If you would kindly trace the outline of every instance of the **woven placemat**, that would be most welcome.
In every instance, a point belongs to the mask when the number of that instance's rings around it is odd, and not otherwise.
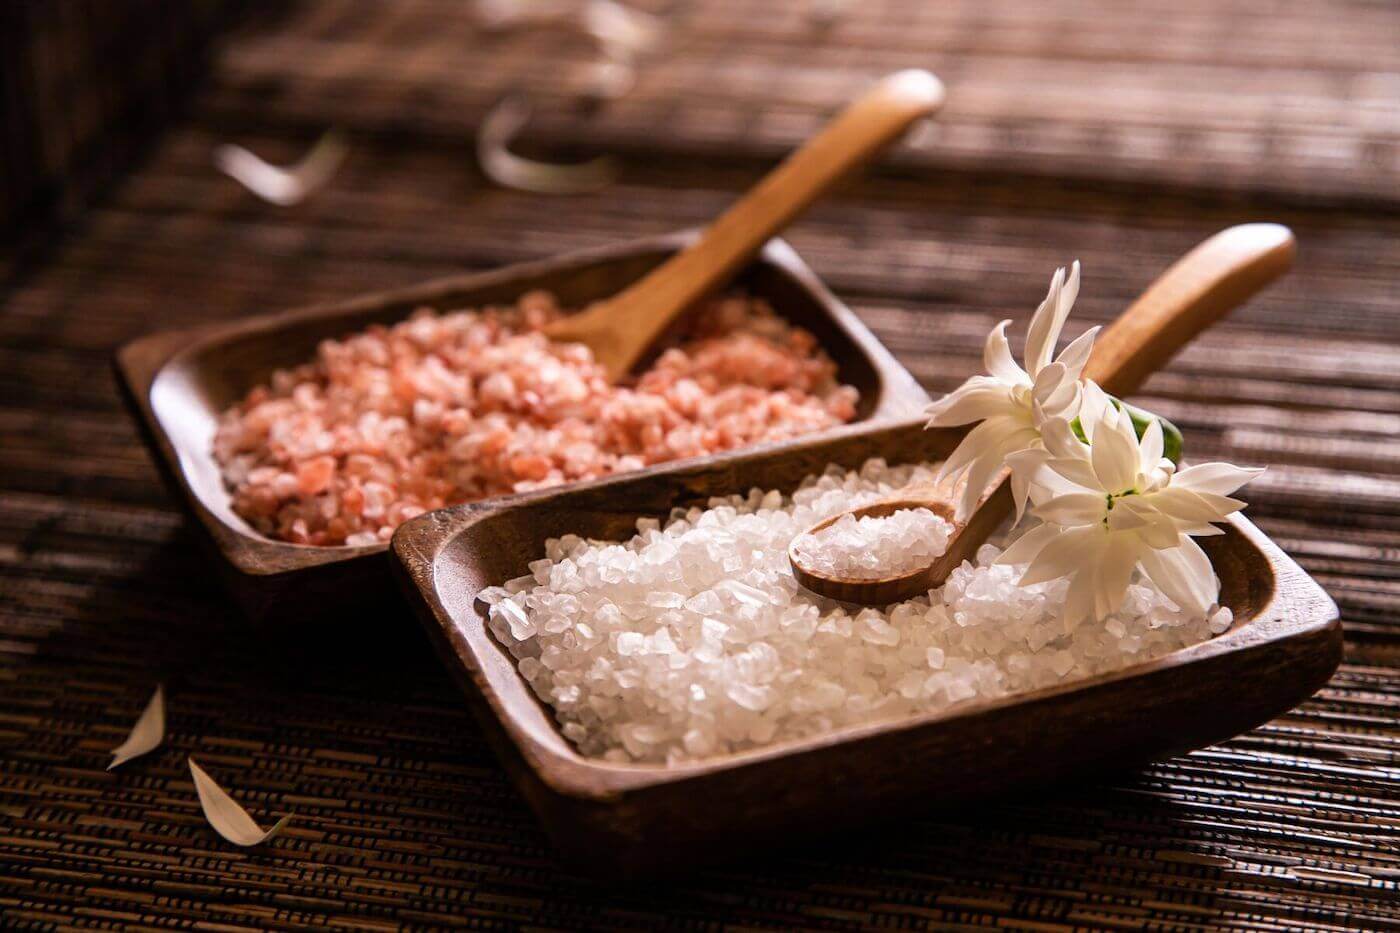
[[[352,95],[308,49],[370,35],[437,48],[456,4],[317,6],[238,40],[205,100],[142,167],[42,258],[6,283],[0,307],[0,923],[7,927],[383,928],[458,924],[483,929],[778,929],[1111,928],[1400,929],[1400,623],[1400,457],[1399,215],[1355,201],[1374,165],[1336,166],[1314,195],[1288,185],[1316,166],[1286,159],[1277,174],[1157,191],[1151,168],[1127,186],[1109,157],[1102,182],[1004,175],[1006,153],[932,172],[914,163],[849,186],[792,230],[791,242],[933,392],[948,388],[977,367],[981,338],[996,319],[1030,313],[1052,268],[1078,256],[1085,266],[1080,322],[1108,320],[1175,256],[1227,224],[1268,218],[1292,225],[1302,246],[1297,271],[1198,341],[1144,388],[1140,399],[1184,428],[1194,455],[1272,466],[1250,490],[1250,515],[1321,581],[1343,608],[1348,655],[1336,678],[1299,709],[1237,739],[1128,774],[918,819],[819,847],[755,857],[736,838],[734,861],[662,884],[619,890],[567,874],[489,752],[408,613],[344,620],[338,631],[252,633],[235,616],[119,407],[105,366],[112,347],[139,334],[333,298],[697,223],[712,215],[763,168],[763,148],[688,159],[624,158],[620,183],[598,194],[556,200],[491,189],[471,169],[470,146],[413,110],[392,121],[384,112],[396,81],[451,97],[487,73],[448,80],[421,55],[343,64],[364,80]],[[877,62],[914,63],[923,45],[981,59],[1055,57],[1089,67],[1089,48],[1116,48],[1155,74],[1148,41],[1115,19],[1091,35],[1057,22],[1069,50],[992,2],[927,10],[896,31],[853,4],[844,60]],[[329,111],[355,127],[353,155],[326,190],[294,209],[265,206],[210,168],[211,147],[232,138],[273,159],[293,159],[322,127]],[[1392,68],[1374,34],[1385,7],[1357,4],[1355,19],[1328,25],[1310,4],[1242,39],[1250,65],[1316,75],[1324,52],[1301,41],[1308,29],[1363,30],[1346,68]],[[203,823],[185,762],[192,754],[264,823],[293,811],[286,835],[256,850],[228,846]],[[158,681],[168,688],[171,737],[161,750],[112,774],[103,768]],[[716,31],[739,18],[738,5],[688,8],[691,21]],[[1203,56],[1200,36],[1183,32],[1156,55]],[[1202,31],[1220,19],[1204,3],[1178,5]],[[506,53],[493,42],[453,35],[483,61]],[[1172,121],[1209,128],[1208,100],[1193,111],[1171,112]],[[763,27],[786,36],[796,3]],[[607,141],[579,120],[580,149]]]

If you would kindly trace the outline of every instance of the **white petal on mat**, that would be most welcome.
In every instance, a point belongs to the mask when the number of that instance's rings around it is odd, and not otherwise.
[[[267,831],[263,831],[248,813],[235,801],[190,757],[189,765],[204,814],[211,826],[225,839],[239,846],[253,846],[269,840],[279,834],[290,818],[291,814],[284,816]]]
[[[636,54],[652,48],[658,41],[663,31],[660,20],[651,14],[624,6],[614,0],[590,0],[584,5],[580,19],[583,28],[612,58],[626,60]]]
[[[575,4],[565,0],[488,0],[478,0],[474,5],[475,17],[479,25],[487,29],[504,30],[527,26],[551,25],[565,22],[572,16]]]
[[[615,176],[615,165],[606,155],[577,165],[557,165],[523,158],[509,151],[509,144],[530,117],[530,105],[521,97],[507,97],[494,107],[483,120],[477,135],[477,155],[483,172],[494,182],[504,187],[544,194],[570,194],[597,190],[610,184]]]
[[[283,206],[299,203],[330,180],[343,162],[349,150],[345,137],[339,130],[332,129],[324,133],[303,159],[289,168],[274,166],[242,147],[234,145],[222,145],[215,150],[214,159],[216,166],[263,200]]]
[[[125,741],[112,750],[113,759],[106,769],[109,771],[128,761],[145,754],[159,747],[164,740],[166,715],[163,687],[158,684],[143,712],[134,725]]]
[[[805,17],[809,25],[816,29],[826,29],[833,26],[849,14],[852,5],[851,0],[809,0]]]
[[[608,60],[601,60],[582,64],[574,71],[570,86],[577,89],[578,96],[594,101],[608,101],[617,100],[627,95],[635,85],[635,67],[627,62]]]
[[[626,6],[613,0],[477,0],[473,8],[478,25],[490,30],[512,30],[526,28],[557,27],[579,32],[589,37],[612,58],[625,60],[654,46],[663,32],[662,20],[652,14]]]

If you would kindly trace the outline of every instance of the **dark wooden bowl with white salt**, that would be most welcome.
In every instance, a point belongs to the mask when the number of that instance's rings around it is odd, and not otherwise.
[[[480,591],[524,574],[551,538],[569,534],[608,540],[626,539],[642,517],[665,519],[672,510],[754,487],[788,491],[832,463],[851,469],[877,455],[893,463],[943,460],[955,447],[962,431],[925,431],[921,419],[848,429],[836,437],[805,439],[779,450],[752,451],[717,462],[680,465],[500,502],[472,504],[424,515],[401,526],[392,543],[400,576],[436,645],[516,784],[559,847],[582,870],[612,877],[642,876],[843,829],[866,828],[928,810],[1052,787],[1058,782],[1131,767],[1220,741],[1269,720],[1303,700],[1328,680],[1342,658],[1342,634],[1336,606],[1316,582],[1247,519],[1231,515],[1223,535],[1201,539],[1221,582],[1220,604],[1233,611],[1233,627],[1217,637],[1130,667],[996,700],[974,700],[947,710],[841,728],[818,736],[677,764],[617,764],[580,755],[518,671],[516,661],[488,629]]]
[[[345,336],[374,324],[391,325],[424,306],[442,311],[510,302],[534,288],[553,291],[563,306],[576,308],[621,291],[696,237],[691,231],[436,281],[338,303],[272,314],[199,329],[155,334],[121,347],[114,364],[126,401],[171,489],[191,514],[220,571],[246,613],[255,622],[303,623],[314,619],[345,624],[402,607],[384,558],[388,545],[317,547],[278,541],[258,532],[232,509],[230,496],[211,448],[219,415],[278,370],[309,361],[321,340]],[[834,296],[786,243],[773,239],[732,284],[768,301],[779,316],[810,331],[837,365],[839,380],[860,390],[856,425],[882,422],[920,412],[928,395],[848,308]],[[744,454],[737,450],[690,460],[718,466]],[[811,435],[836,438],[854,429],[848,426]],[[769,452],[788,448],[792,442],[764,445]]]

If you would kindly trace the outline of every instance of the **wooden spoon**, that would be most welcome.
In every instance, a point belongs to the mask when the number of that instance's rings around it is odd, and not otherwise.
[[[1291,267],[1296,248],[1291,230],[1276,224],[1247,224],[1226,229],[1199,245],[1165,272],[1099,336],[1083,374],[1119,398],[1135,391],[1147,377],[1165,364],[1182,346]],[[869,605],[885,605],[911,598],[942,584],[952,570],[971,557],[1012,511],[1008,471],[1004,469],[966,522],[955,523],[946,551],[930,565],[908,572],[870,580],[827,577],[802,566],[790,544],[789,559],[797,582],[811,591],[833,599]],[[926,508],[953,522],[956,489],[929,487],[900,492],[900,496],[840,513],[814,525],[808,532],[817,532],[846,515],[883,517],[901,509]]]
[[[678,315],[728,280],[774,236],[835,183],[900,137],[913,123],[936,112],[945,97],[941,82],[924,70],[906,70],[887,77],[841,113],[818,134],[779,165],[705,230],[698,240],[618,294],[544,328],[550,338],[587,344],[614,382],[625,377]]]

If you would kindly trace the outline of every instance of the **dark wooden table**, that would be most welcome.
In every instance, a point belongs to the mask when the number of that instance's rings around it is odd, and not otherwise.
[[[0,294],[0,903],[4,926],[357,927],[458,923],[479,928],[878,928],[1015,927],[1400,929],[1400,621],[1400,9],[1370,2],[1117,3],[877,0],[846,4],[833,25],[812,22],[812,2],[674,4],[667,51],[646,61],[632,95],[590,114],[560,91],[592,53],[569,34],[486,35],[473,26],[469,4],[327,2],[293,9],[232,37],[187,117],[74,225],[13,264]],[[1080,324],[1108,319],[1176,255],[1218,228],[1249,219],[1289,223],[1302,244],[1297,271],[1184,352],[1139,399],[1183,426],[1192,454],[1272,467],[1249,491],[1250,515],[1313,573],[1343,607],[1347,659],[1332,683],[1297,710],[1232,741],[1100,783],[1054,789],[756,861],[736,838],[734,863],[658,886],[612,891],[561,872],[406,613],[360,621],[369,632],[321,642],[284,631],[254,636],[233,614],[119,407],[106,362],[116,344],[146,332],[328,299],[703,222],[872,76],[911,64],[934,68],[952,91],[937,133],[822,204],[790,232],[793,244],[934,393],[975,371],[981,338],[996,319],[1029,314],[1056,264],[1084,261]],[[473,169],[471,132],[488,104],[511,86],[541,101],[527,144],[556,153],[617,152],[622,179],[598,194],[556,199],[493,189]],[[262,204],[210,166],[215,144],[236,140],[273,159],[290,159],[331,122],[352,133],[354,154],[328,188],[294,209]],[[193,753],[263,820],[296,811],[285,837],[254,851],[227,846],[202,821],[185,762]],[[103,767],[158,680],[170,691],[170,742],[159,752],[114,774]]]

